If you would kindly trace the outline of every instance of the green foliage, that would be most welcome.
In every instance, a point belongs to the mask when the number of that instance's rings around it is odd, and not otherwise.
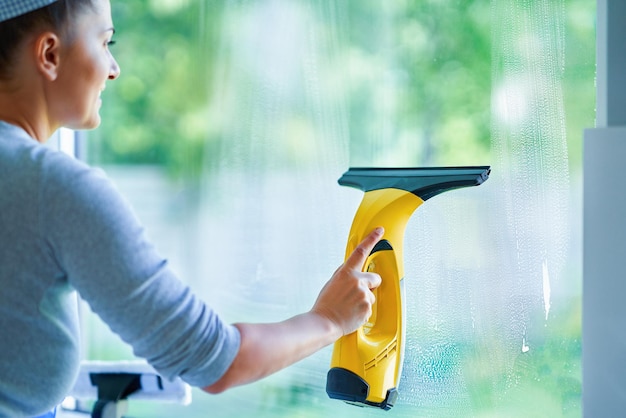
[[[210,28],[219,27],[219,13],[207,11],[200,2],[170,1],[134,2],[113,2],[113,17],[116,29],[117,44],[111,49],[122,69],[120,79],[108,83],[102,111],[103,125],[96,133],[100,140],[90,144],[90,159],[97,162],[123,164],[155,164],[165,166],[173,175],[194,178],[200,174],[204,151],[211,139],[205,116],[208,106],[208,82],[212,69],[210,62],[211,46],[216,44],[216,32]]]
[[[242,131],[236,126],[260,116],[253,108],[260,106],[269,107],[260,117],[266,118],[276,153],[288,163],[299,164],[319,158],[312,143],[326,132],[320,124],[330,119],[316,119],[309,109],[343,113],[329,117],[347,119],[351,165],[452,165],[488,163],[490,150],[491,73],[491,4],[489,0],[443,2],[434,0],[381,2],[370,0],[312,5],[302,1],[290,5],[309,15],[296,23],[310,26],[294,30],[317,33],[318,52],[332,48],[315,63],[295,52],[278,65],[316,66],[305,71],[295,88],[300,90],[288,114],[272,114],[272,108],[281,100],[281,85],[271,85],[244,62],[234,61],[232,48],[246,50],[273,45],[242,35],[256,3],[239,3],[227,8],[223,3],[192,0],[155,0],[144,2],[112,2],[118,44],[112,49],[122,68],[121,78],[109,83],[104,95],[103,125],[95,134],[102,139],[91,143],[91,160],[102,163],[163,165],[174,176],[197,180],[202,171],[213,164],[220,146],[238,146],[221,138],[234,131],[248,138],[259,133]],[[593,125],[594,93],[594,69],[593,4],[580,0],[565,0],[565,70],[562,81],[566,110],[566,126],[573,169],[579,168],[582,130]],[[255,56],[260,69],[277,64],[259,54]],[[306,71],[318,71],[319,80],[307,80]],[[288,14],[272,24],[287,25],[292,17]],[[226,107],[220,108],[225,96],[229,99]],[[252,98],[250,90],[262,92]],[[338,153],[344,144],[337,143]]]
[[[403,153],[408,152],[406,159],[414,165],[434,165],[444,163],[448,165],[474,164],[478,161],[485,162],[490,146],[490,102],[491,62],[490,1],[477,0],[472,2],[406,1],[383,6],[377,1],[352,2],[353,7],[350,11],[350,40],[360,51],[364,66],[375,66],[381,59],[388,66],[377,73],[378,78],[362,79],[352,88],[350,113],[352,148],[356,153],[360,149],[372,152],[362,143],[372,142],[376,152],[388,153],[395,149]],[[396,105],[389,111],[381,107],[379,101],[386,99]],[[393,91],[372,96],[372,92],[376,93],[376,85]],[[380,138],[375,138],[375,134],[386,121],[386,131],[379,132]],[[374,28],[368,30],[372,22],[376,22]],[[392,154],[391,159],[400,158]]]

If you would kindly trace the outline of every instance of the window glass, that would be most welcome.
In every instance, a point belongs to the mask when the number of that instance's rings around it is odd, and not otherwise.
[[[228,321],[276,321],[309,309],[322,286],[343,259],[347,235],[362,192],[337,185],[337,180],[350,165],[375,167],[491,165],[491,178],[481,187],[451,191],[429,200],[410,218],[405,237],[406,353],[395,416],[581,416],[581,212],[581,130],[594,125],[595,5],[585,0],[531,1],[498,0],[420,1],[246,1],[152,0],[143,2],[112,2],[117,42],[112,49],[123,71],[103,92],[102,126],[80,143],[88,162],[103,167],[133,204],[152,239],[183,279]],[[261,382],[214,397],[194,390],[193,403],[188,407],[132,402],[129,411],[133,416],[206,416],[207,410],[220,417],[249,415],[279,417],[369,416],[380,413],[329,399],[324,391],[331,347]],[[132,359],[132,351],[84,308],[85,353],[89,359]]]

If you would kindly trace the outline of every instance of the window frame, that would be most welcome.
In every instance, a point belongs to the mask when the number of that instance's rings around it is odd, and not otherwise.
[[[626,46],[622,43],[626,33],[626,27],[622,24],[626,18],[626,4],[620,0],[597,0],[596,53],[597,74],[596,109],[596,126],[585,131],[583,154],[583,313],[582,325],[583,353],[583,416],[612,416],[621,413],[626,406],[621,383],[626,373],[625,342],[620,331],[626,312],[623,296],[626,292],[626,282],[620,278],[623,271],[623,256],[626,252],[626,223],[623,219],[626,207],[620,170],[626,150],[626,76]]]

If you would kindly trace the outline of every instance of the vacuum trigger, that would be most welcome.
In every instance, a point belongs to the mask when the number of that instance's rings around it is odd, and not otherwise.
[[[370,254],[370,256],[379,251],[393,250],[393,248],[388,240],[384,239],[382,239],[375,245]]]

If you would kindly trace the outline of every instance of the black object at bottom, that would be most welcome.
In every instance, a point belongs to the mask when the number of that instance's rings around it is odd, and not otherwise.
[[[92,418],[103,418],[104,410],[107,405],[116,403],[127,398],[128,396],[141,389],[141,378],[140,374],[132,373],[92,373],[90,376],[91,383],[98,388],[98,399],[92,411]]]
[[[372,402],[366,400],[369,393],[369,384],[359,376],[351,371],[341,368],[331,368],[327,375],[327,380],[326,391],[329,397],[333,399],[343,400],[343,401],[360,406],[369,406],[389,410],[395,403],[398,397],[398,393],[396,387],[388,390],[385,400],[380,403]]]

